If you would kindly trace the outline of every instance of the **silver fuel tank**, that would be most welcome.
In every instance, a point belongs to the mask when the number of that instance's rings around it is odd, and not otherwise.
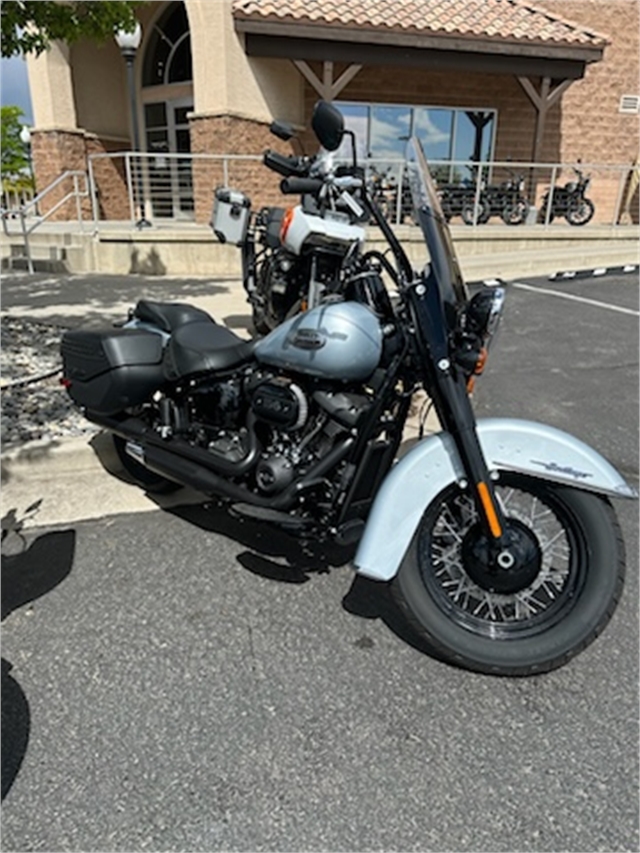
[[[258,361],[266,365],[309,375],[348,382],[361,381],[370,376],[379,364],[382,352],[382,332],[379,321],[370,309],[356,302],[344,302],[322,305],[289,319],[256,344],[254,354]]]

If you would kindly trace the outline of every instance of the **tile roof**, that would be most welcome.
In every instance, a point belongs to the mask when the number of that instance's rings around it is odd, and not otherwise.
[[[414,36],[437,36],[489,40],[504,40],[548,45],[601,48],[608,42],[607,37],[521,0],[233,0],[233,15],[236,20],[259,21],[266,23],[294,23],[346,29],[371,30],[377,33],[396,33]]]

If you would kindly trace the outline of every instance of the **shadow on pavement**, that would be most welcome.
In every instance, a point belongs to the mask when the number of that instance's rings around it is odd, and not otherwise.
[[[2,519],[1,591],[3,620],[15,610],[39,598],[52,590],[68,576],[73,566],[76,534],[74,530],[69,530],[44,533],[28,545],[23,533],[24,518],[38,509],[35,503],[19,518],[15,509],[11,509]],[[17,775],[27,750],[31,721],[29,703],[20,685],[11,673],[12,665],[2,658],[1,710],[1,792],[2,800],[7,795]]]
[[[23,691],[19,684],[11,675],[12,665],[2,657],[1,694],[1,748],[2,752],[1,769],[1,797],[3,801],[16,778],[26,752],[30,729],[30,715],[29,704]]]
[[[356,545],[342,546],[330,541],[322,542],[298,539],[280,530],[276,530],[268,523],[235,517],[222,506],[205,504],[197,506],[176,506],[166,511],[206,531],[224,535],[243,545],[248,549],[237,557],[238,561],[247,571],[273,581],[291,584],[302,584],[307,582],[312,574],[328,573],[333,568],[348,567],[355,556]],[[390,630],[403,641],[420,652],[439,659],[434,652],[411,628],[390,595],[388,584],[355,575],[351,586],[342,602],[344,610],[354,616],[364,619],[381,619]]]

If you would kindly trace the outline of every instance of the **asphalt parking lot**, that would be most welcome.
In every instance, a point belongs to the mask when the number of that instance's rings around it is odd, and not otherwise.
[[[427,656],[406,632],[383,587],[352,576],[346,551],[309,549],[260,525],[234,520],[220,510],[190,507],[110,518],[7,536],[2,563],[3,623],[3,850],[192,850],[637,851],[638,845],[638,504],[617,502],[628,555],[627,583],[621,604],[601,638],[560,671],[529,679],[499,679],[460,671]],[[510,285],[503,327],[476,394],[477,415],[525,417],[553,424],[594,445],[637,487],[638,479],[638,283],[636,275],[553,282],[525,279]]]

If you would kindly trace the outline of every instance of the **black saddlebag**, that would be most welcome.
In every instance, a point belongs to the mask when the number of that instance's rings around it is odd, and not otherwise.
[[[162,364],[163,348],[162,336],[145,330],[117,328],[91,330],[74,330],[66,332],[62,337],[61,350],[63,362],[63,380],[74,403],[101,414],[112,414],[145,402],[164,383]]]

